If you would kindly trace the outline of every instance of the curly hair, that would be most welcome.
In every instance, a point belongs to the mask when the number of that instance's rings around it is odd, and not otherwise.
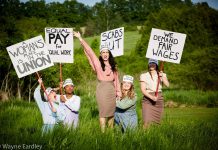
[[[127,98],[133,99],[135,96],[134,87],[133,83],[131,86],[128,92],[127,91],[127,95],[125,94],[125,90],[123,90],[122,86],[123,88],[123,83],[121,83],[121,89],[122,95],[121,99],[122,99],[127,96],[129,97]]]
[[[109,63],[111,66],[112,71],[115,72],[117,71],[116,63],[114,58],[111,52],[109,50]],[[100,55],[99,58],[101,65],[103,71],[105,71],[105,66],[104,61]]]

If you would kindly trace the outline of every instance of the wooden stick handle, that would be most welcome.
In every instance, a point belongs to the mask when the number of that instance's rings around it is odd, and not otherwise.
[[[62,83],[63,82],[62,75],[62,64],[60,62],[60,82]],[[62,87],[61,85],[59,86],[60,90],[60,95],[62,95],[63,94]]]
[[[164,62],[162,61],[161,60],[160,71],[163,71],[164,67]]]

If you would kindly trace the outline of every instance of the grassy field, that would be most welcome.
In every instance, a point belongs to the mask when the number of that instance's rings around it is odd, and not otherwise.
[[[61,126],[57,127],[52,133],[42,136],[41,132],[42,122],[42,118],[38,108],[33,99],[31,103],[20,100],[12,100],[8,102],[0,102],[0,149],[16,149],[15,146],[31,145],[36,144],[42,146],[42,149],[69,149],[73,150],[96,149],[106,149],[123,150],[128,149],[159,150],[213,150],[218,149],[218,92],[216,91],[184,90],[172,89],[163,89],[163,93],[165,98],[165,103],[172,101],[177,103],[176,108],[165,108],[163,119],[161,125],[154,125],[146,130],[142,130],[141,99],[142,95],[140,90],[139,79],[140,74],[136,74],[134,85],[138,97],[137,110],[139,125],[137,129],[133,131],[128,131],[123,134],[118,126],[113,129],[107,129],[105,133],[101,133],[98,120],[98,110],[94,94],[97,80],[90,80],[87,74],[87,80],[77,85],[75,93],[81,97],[80,122],[78,128],[68,130]],[[125,45],[125,55],[130,55],[131,51],[135,49],[136,44],[141,35],[136,31],[134,32],[125,32],[125,37],[124,41]],[[99,36],[91,37],[84,39],[90,44],[95,38],[99,40]],[[74,43],[75,49],[80,48],[80,44],[77,38]],[[83,56],[83,52],[74,52]],[[7,144],[15,147],[6,148]],[[124,74],[121,69],[120,76]],[[77,58],[83,58],[77,56]]]
[[[139,127],[134,131],[129,131],[123,134],[118,126],[113,129],[108,129],[103,135],[100,131],[98,123],[98,113],[95,99],[92,97],[82,97],[82,101],[80,113],[80,121],[79,128],[70,130],[67,130],[60,126],[51,133],[44,136],[41,135],[42,117],[34,101],[30,103],[22,101],[13,100],[9,102],[0,102],[0,124],[1,128],[0,133],[0,149],[3,149],[3,144],[18,145],[24,144],[29,145],[35,144],[40,145],[45,149],[159,149],[172,150],[177,149],[182,150],[193,149],[200,150],[210,149],[213,150],[218,148],[218,108],[207,108],[203,107],[189,108],[165,108],[163,120],[161,125],[153,125],[147,130],[143,130],[142,127],[140,102],[138,102],[137,109],[139,120]]]

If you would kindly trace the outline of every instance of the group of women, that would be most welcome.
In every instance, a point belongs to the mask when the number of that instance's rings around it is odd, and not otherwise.
[[[122,128],[124,131],[128,128],[135,128],[138,124],[137,120],[136,106],[136,102],[137,98],[135,92],[134,93],[133,77],[128,75],[124,75],[121,85],[120,84],[118,76],[118,73],[114,59],[108,47],[101,47],[99,59],[95,54],[91,48],[82,38],[80,32],[74,32],[74,36],[78,38],[80,42],[84,49],[85,54],[88,59],[90,64],[97,75],[98,83],[96,90],[96,96],[99,112],[99,119],[102,132],[104,132],[107,122],[109,127],[113,127],[114,122],[122,126]],[[161,83],[169,87],[169,83],[166,74],[158,70],[158,61],[153,59],[149,59],[148,72],[140,76],[141,90],[144,96],[142,102],[142,113],[144,125],[144,128],[147,128],[152,122],[160,123],[163,112],[163,103],[162,88]],[[158,94],[154,93],[158,90]]]
[[[42,115],[43,123],[42,132],[43,134],[53,130],[54,127],[58,125],[63,124],[66,128],[70,128],[72,127],[76,128],[78,126],[79,118],[80,101],[80,97],[74,94],[74,85],[71,79],[69,78],[64,81],[64,83],[60,83],[60,87],[64,88],[65,94],[61,93],[61,95],[60,95],[56,93],[60,88],[54,88],[48,87],[42,94],[41,89],[42,88],[43,90],[43,83],[41,78],[39,79],[38,80],[39,84],[35,90],[34,93],[34,98],[37,104]]]
[[[106,126],[113,128],[114,123],[121,126],[123,131],[136,128],[138,124],[138,120],[136,110],[136,106],[137,96],[134,90],[134,78],[129,75],[124,75],[120,85],[118,72],[116,64],[113,56],[108,47],[101,47],[99,59],[88,44],[82,38],[80,32],[73,32],[74,36],[78,38],[80,42],[84,49],[84,52],[89,61],[92,68],[96,74],[98,81],[96,92],[96,97],[98,106],[99,114],[99,119],[101,130],[104,133]],[[152,123],[160,123],[163,112],[163,103],[162,88],[162,84],[169,86],[169,83],[166,74],[158,70],[158,61],[153,59],[149,59],[148,68],[148,73],[141,74],[140,78],[141,90],[143,94],[142,107],[143,125],[145,129]],[[62,114],[60,109],[52,110],[51,108],[51,113],[56,113],[56,120],[61,120],[58,118],[64,118],[58,114]]]

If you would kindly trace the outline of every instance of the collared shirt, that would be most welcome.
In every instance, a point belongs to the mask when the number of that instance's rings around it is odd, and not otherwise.
[[[149,92],[156,92],[157,85],[158,81],[158,76],[157,74],[153,75],[153,80],[149,72],[146,73],[142,74],[141,74],[140,78],[140,82],[145,82],[146,88],[145,90]],[[162,87],[161,82],[160,82],[158,90],[158,92],[161,92],[162,91]],[[163,75],[164,76],[166,77],[166,75],[164,72]]]
[[[119,96],[121,95],[120,84],[118,77],[118,72],[113,72],[111,68],[111,66],[105,66],[105,71],[102,70],[101,64],[99,60],[89,45],[83,40],[80,40],[81,44],[84,48],[85,55],[86,55],[92,68],[97,74],[97,76],[98,80],[103,81],[113,81],[114,83],[116,95]]]
[[[66,118],[64,120],[64,124],[66,124],[69,128],[73,123],[75,128],[76,127],[78,122],[78,115],[80,107],[80,101],[81,101],[79,96],[75,95],[74,95],[70,98],[68,99],[65,94],[64,96],[66,100],[66,102],[65,103],[61,103],[61,107],[64,109],[66,116]]]
[[[132,99],[131,99],[127,96],[125,97],[124,98],[120,100],[116,100],[116,107],[120,108],[118,109],[124,109],[122,110],[129,109],[135,109],[137,97],[136,96]]]

